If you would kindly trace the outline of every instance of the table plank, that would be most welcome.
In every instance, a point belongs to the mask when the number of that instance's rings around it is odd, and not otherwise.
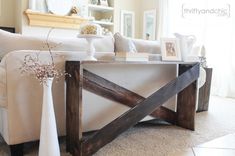
[[[83,81],[79,81],[82,80],[82,71],[81,67],[80,62],[66,62],[66,72],[70,74],[70,76],[66,75],[66,86],[67,84],[66,91],[66,129],[67,133],[66,142],[66,150],[71,153],[77,155],[82,155],[80,150],[77,145],[77,143],[81,144],[80,140],[82,139],[82,93],[82,87]]]

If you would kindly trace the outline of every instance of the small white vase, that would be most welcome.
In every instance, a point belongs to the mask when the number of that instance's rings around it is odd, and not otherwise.
[[[60,156],[60,150],[59,146],[58,139],[56,124],[54,109],[53,105],[52,94],[52,88],[53,78],[48,78],[46,82],[47,83],[43,83],[43,102],[42,109],[41,126],[40,139],[39,152],[39,156]]]

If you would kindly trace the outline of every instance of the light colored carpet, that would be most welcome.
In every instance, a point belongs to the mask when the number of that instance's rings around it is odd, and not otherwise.
[[[191,131],[187,130],[174,126],[157,125],[153,126],[142,127],[138,126],[130,129],[119,137],[96,153],[95,156],[156,156],[165,156],[178,151],[206,142],[225,135],[230,134],[235,132],[235,99],[227,99],[215,97],[211,97],[210,104],[209,112],[198,113],[196,116],[196,131]],[[38,145],[30,145],[30,147],[26,147],[26,151],[25,152],[27,156],[32,156],[36,155]],[[0,155],[8,155],[9,150],[5,143],[0,140]],[[68,155],[64,152],[65,146],[63,141],[61,147],[63,156]]]

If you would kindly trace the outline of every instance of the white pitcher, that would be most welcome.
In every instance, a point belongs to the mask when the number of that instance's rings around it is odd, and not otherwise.
[[[196,41],[196,37],[193,35],[182,35],[178,33],[173,34],[179,39],[181,53],[182,59],[183,61],[187,61],[187,58],[190,53],[191,53],[193,45]]]

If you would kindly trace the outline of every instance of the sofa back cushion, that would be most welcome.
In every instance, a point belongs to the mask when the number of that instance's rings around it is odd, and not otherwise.
[[[134,44],[138,52],[141,52],[155,54],[161,54],[161,50],[160,41],[152,41],[140,39],[132,39],[132,41]]]
[[[44,38],[36,37],[26,36],[19,34],[14,34],[1,30],[0,31],[0,59],[6,54],[11,51],[18,50],[45,50],[47,49],[46,44],[46,37]],[[86,51],[87,49],[87,45],[88,45],[85,39],[71,38],[50,38],[49,41],[50,46],[53,47],[53,50],[66,51]],[[95,48],[97,52],[114,52],[114,41],[113,36],[105,36],[104,38],[95,40],[94,43]]]
[[[140,39],[133,39],[122,36],[120,33],[116,33],[114,36],[115,42],[115,52],[141,52],[155,54],[161,54],[160,43],[159,41],[152,41]]]

